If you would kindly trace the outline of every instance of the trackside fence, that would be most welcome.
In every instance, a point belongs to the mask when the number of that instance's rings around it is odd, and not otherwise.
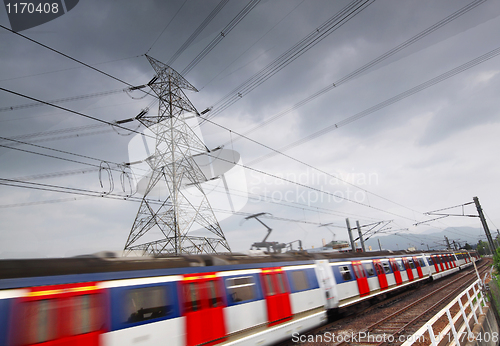
[[[478,279],[461,293],[451,302],[434,316],[411,337],[401,346],[408,346],[412,345],[419,346],[430,345],[434,346],[451,345],[459,346],[464,345],[469,341],[476,340],[477,336],[472,331],[474,325],[478,323],[480,315],[483,315],[483,310],[487,303],[482,292],[482,281]],[[494,337],[498,339],[498,335],[492,335],[488,334],[479,337]]]

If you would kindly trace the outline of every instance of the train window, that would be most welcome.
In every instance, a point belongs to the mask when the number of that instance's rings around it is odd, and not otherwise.
[[[393,272],[395,272],[399,270],[396,262],[394,260],[393,262],[392,260],[391,265]]]
[[[430,266],[433,266],[434,264],[433,260],[430,256],[428,259],[427,257],[427,260]]]
[[[341,266],[340,268],[340,272],[344,281],[347,281],[352,280],[352,276],[351,274],[348,266]]]
[[[196,284],[193,282],[186,285],[184,286],[185,308],[187,312],[193,311],[197,311],[201,309],[201,303],[199,293],[199,284]]]
[[[82,295],[70,298],[69,304],[74,313],[72,329],[72,334],[76,335],[88,333],[98,330],[100,328],[101,324],[99,319],[102,314],[99,310],[99,296],[95,295]]]
[[[391,273],[390,267],[388,263],[386,262],[381,262],[383,267],[384,271],[386,274]]]
[[[212,281],[210,281],[206,283],[206,289],[208,290],[209,306],[209,307],[213,308],[214,307],[221,306],[222,304],[222,299],[217,293],[216,282]]]
[[[400,271],[404,271],[406,270],[405,267],[401,261],[396,261],[396,262],[398,265]]]
[[[226,286],[233,302],[239,302],[251,300],[255,299],[255,284],[252,276],[248,276],[246,277],[242,277],[226,279]]]
[[[371,263],[364,263],[363,265],[365,269],[368,276],[375,276],[375,272],[373,267]]]
[[[42,300],[23,303],[21,317],[21,322],[24,328],[22,333],[18,334],[21,340],[21,344],[33,344],[45,342],[56,338],[56,327],[57,323],[56,304],[55,300]]]
[[[168,311],[166,287],[160,286],[148,287],[128,290],[126,296],[126,300],[124,305],[125,309],[125,317],[127,318],[127,322],[138,322],[165,316]],[[188,285],[190,295],[186,296],[187,303],[189,302],[193,302],[193,310],[195,306],[199,306],[199,303],[193,282]]]
[[[419,263],[421,267],[424,267],[425,265],[425,263],[423,259],[422,258],[418,258]]]
[[[271,296],[275,294],[272,283],[271,275],[264,275],[264,283],[267,295],[267,296]]]
[[[293,286],[296,291],[300,291],[309,289],[309,285],[306,274],[304,270],[296,270],[290,272],[290,276]]]
[[[283,273],[279,273],[276,275],[277,283],[278,281],[279,292],[277,292],[281,294],[286,292],[286,291]]]
[[[353,264],[353,268],[354,274],[356,279],[360,278],[364,278],[365,276],[364,272],[361,265],[357,264]]]
[[[410,268],[411,269],[415,269],[415,265],[412,259],[408,259],[408,264]]]

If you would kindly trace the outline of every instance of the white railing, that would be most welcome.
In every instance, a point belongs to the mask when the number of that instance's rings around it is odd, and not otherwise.
[[[459,346],[463,345],[469,340],[473,340],[474,336],[470,326],[471,319],[474,319],[474,323],[478,323],[479,314],[483,314],[483,307],[486,303],[482,291],[482,281],[478,279],[466,289],[462,292],[450,303],[427,322],[414,334],[408,337],[408,340],[401,345],[404,346],[410,346],[417,342],[421,345],[428,345],[436,346],[442,343],[445,339],[448,341],[445,345]],[[463,297],[467,298],[464,304],[462,301]]]

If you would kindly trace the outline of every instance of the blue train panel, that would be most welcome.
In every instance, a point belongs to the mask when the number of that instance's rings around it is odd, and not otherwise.
[[[111,288],[109,289],[111,309],[111,330],[118,330],[160,321],[173,318],[180,317],[180,301],[176,282],[169,282],[167,283],[162,283],[132,286]]]

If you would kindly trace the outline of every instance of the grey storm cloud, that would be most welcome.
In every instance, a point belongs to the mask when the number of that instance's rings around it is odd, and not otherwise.
[[[421,212],[462,203],[478,195],[494,223],[500,224],[500,218],[492,211],[500,207],[495,194],[500,167],[486,148],[497,147],[500,128],[497,97],[499,88],[498,56],[410,96],[365,114],[367,110],[500,46],[500,4],[494,1],[376,1],[259,85],[211,120],[233,132],[207,122],[200,126],[207,146],[212,149],[222,144],[240,153],[244,164],[257,162],[245,171],[251,200],[241,211],[245,213],[269,212],[277,218],[269,220],[275,239],[286,242],[301,238],[306,247],[317,246],[332,234],[317,225],[334,221],[338,239],[346,238],[345,217],[366,221],[394,219],[394,228],[408,227],[413,233],[426,230],[425,226],[413,227],[415,222],[426,218]],[[133,85],[144,85],[155,75],[144,54],[166,63],[217,5],[218,0],[138,1],[108,1],[84,0],[62,17],[20,33]],[[24,106],[34,101],[0,91],[0,135],[67,152],[63,153],[0,139],[0,177],[98,191],[128,194],[118,172],[113,173],[111,182],[105,170],[98,174],[101,162],[126,163],[129,159],[128,146],[133,135],[63,110],[45,106]],[[0,257],[70,256],[109,249],[122,250],[140,203],[14,187],[0,184]],[[224,99],[311,33],[351,2],[319,0],[262,0],[184,77],[201,91],[185,93],[200,112]],[[153,98],[138,91],[123,92],[128,86],[7,31],[0,28],[0,87],[46,101],[77,97],[57,105],[107,121],[133,118],[148,106],[152,114],[158,112]],[[171,65],[181,72],[249,2],[229,2]],[[315,94],[467,5],[475,6],[432,33],[310,101]],[[265,233],[256,222],[240,223],[244,216],[234,215],[220,223],[234,251],[245,250]],[[259,162],[271,150],[237,135],[246,133],[253,140],[276,149],[287,148],[292,142],[305,141],[285,151],[298,162],[278,154]],[[438,230],[451,226],[477,226],[469,220],[451,219],[431,225]],[[1,9],[0,24],[10,28],[6,12]],[[138,131],[144,130],[136,121],[124,125]],[[333,179],[341,176],[358,187]],[[101,97],[78,97],[102,92]],[[301,184],[283,181],[280,177],[296,180]]]

